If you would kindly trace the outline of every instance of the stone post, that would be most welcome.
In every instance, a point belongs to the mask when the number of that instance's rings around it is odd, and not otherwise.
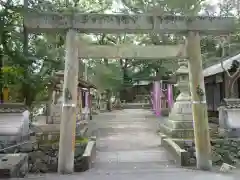
[[[74,162],[75,140],[76,122],[77,100],[78,78],[78,51],[76,45],[76,39],[77,33],[73,30],[68,30],[66,38],[66,55],[64,75],[63,96],[62,112],[61,121],[60,132],[59,153],[58,168],[58,172],[63,174],[72,173],[74,172]]]
[[[88,120],[90,111],[89,110],[89,90],[87,90],[83,93],[85,93],[85,120]]]
[[[174,138],[191,138],[194,136],[193,125],[193,121],[191,103],[191,98],[189,90],[189,77],[188,72],[187,60],[179,60],[179,67],[177,71],[176,70],[177,82],[177,86],[180,91],[180,93],[176,99],[176,101],[173,106],[169,115],[169,117],[168,121],[164,124],[160,124],[160,129],[167,135]]]

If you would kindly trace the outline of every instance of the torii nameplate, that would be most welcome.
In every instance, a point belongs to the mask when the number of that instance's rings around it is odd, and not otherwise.
[[[102,32],[107,33],[120,33],[124,32],[129,33],[147,33],[151,32],[164,33],[184,33],[187,31],[197,31],[201,33],[209,34],[228,33],[235,30],[235,19],[231,17],[204,17],[200,16],[196,17],[178,16],[159,16],[148,14],[127,15],[117,14],[79,14],[48,12],[37,12],[29,9],[28,12],[25,12],[25,25],[30,32],[54,32],[67,29],[72,28],[76,29],[83,33],[98,33]]]
[[[115,59],[122,58],[143,59],[148,60],[146,59],[152,60],[167,59],[171,59],[175,58],[181,54],[181,46],[183,45],[175,45],[155,46],[147,46],[127,45],[118,45],[114,46],[104,45],[79,45],[78,54],[79,52],[79,58],[114,58],[112,59],[117,58]]]

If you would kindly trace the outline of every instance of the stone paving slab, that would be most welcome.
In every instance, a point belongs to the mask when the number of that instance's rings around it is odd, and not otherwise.
[[[239,179],[239,175],[226,174],[219,174],[211,172],[198,171],[190,170],[185,170],[181,168],[167,167],[166,168],[162,168],[155,170],[149,170],[137,171],[131,170],[125,171],[105,172],[97,171],[94,169],[88,171],[83,173],[78,173],[70,175],[47,174],[40,176],[31,176],[24,179],[31,180],[84,180],[88,179],[93,180],[123,180],[127,179],[132,180],[160,180],[158,179],[165,180],[180,180],[178,179],[192,180],[237,180]]]
[[[125,151],[107,152],[98,152],[97,155],[97,162],[110,162],[108,163],[115,162],[119,162],[117,163],[126,162],[140,162],[144,163],[149,162],[168,162],[169,160],[168,154],[166,151],[162,150],[161,151],[157,150],[136,150],[132,151]]]
[[[93,180],[123,180],[127,179],[132,180],[177,180],[181,179],[192,180],[214,179],[219,180],[232,180],[239,179],[239,175],[233,174],[224,174],[186,169],[178,167],[174,164],[174,160],[171,156],[161,145],[160,138],[156,132],[158,128],[159,119],[151,118],[145,118],[151,115],[150,110],[136,109],[129,109],[126,110],[102,113],[94,117],[94,120],[89,122],[89,135],[97,135],[97,158],[93,169],[80,174],[65,175],[49,174],[39,177],[34,176],[25,179],[32,180],[30,179],[41,180],[84,180],[88,179]]]

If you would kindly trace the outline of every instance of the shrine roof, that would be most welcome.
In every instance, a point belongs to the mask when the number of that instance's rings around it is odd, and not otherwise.
[[[133,86],[143,86],[151,84],[151,81],[145,80],[141,80],[139,81],[134,83]]]
[[[83,88],[92,88],[97,89],[97,87],[95,85],[88,81],[82,80],[84,79],[79,79],[79,84],[78,85]]]
[[[144,78],[139,79],[139,82],[144,82],[145,84],[146,85],[152,83],[154,81],[159,81],[161,80],[165,83],[174,84],[176,84],[176,77],[177,76],[173,75],[170,77],[160,77],[162,78],[155,76]],[[138,84],[136,82],[136,85],[143,85],[142,83]],[[133,80],[137,81],[136,79]],[[147,83],[148,82],[150,83]]]
[[[78,86],[82,88],[92,88],[97,89],[97,87],[92,83],[81,78],[79,78],[79,81]],[[59,72],[55,72],[56,77],[62,78],[61,79],[65,78],[64,77],[64,72],[62,71],[57,71]],[[56,82],[60,79],[56,78],[56,79],[55,83]]]
[[[222,59],[219,59],[219,62],[204,69],[203,71],[204,77],[213,76],[211,75],[216,75],[216,74],[224,72],[223,68],[222,68],[220,60]],[[233,56],[229,57],[223,59],[223,67],[226,69],[230,69],[232,64],[234,60],[238,60],[236,61],[240,62],[240,53],[237,54]]]

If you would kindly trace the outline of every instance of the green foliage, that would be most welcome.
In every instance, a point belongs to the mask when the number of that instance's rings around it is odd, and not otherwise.
[[[121,87],[123,80],[122,72],[120,67],[118,63],[116,62],[117,61],[108,63],[108,66],[100,62],[102,61],[96,61],[93,69],[92,72],[94,74],[93,78],[93,82],[99,89],[99,90],[103,91],[106,89],[110,89],[114,91],[117,91]]]
[[[89,140],[88,138],[82,137],[76,137],[75,142],[77,144],[87,144]]]
[[[26,43],[22,27],[23,20],[22,13],[23,6],[20,1],[7,0],[1,2],[0,15],[0,60],[5,63],[2,72],[2,78],[0,75],[0,86],[9,86],[11,92],[16,93],[12,96],[22,101],[25,100],[26,104],[30,106],[35,101],[39,101],[48,99],[52,89],[52,76],[53,72],[64,68],[64,53],[65,33],[49,34],[32,34],[28,36],[28,53],[24,52],[24,47]],[[162,77],[174,72],[178,66],[176,61],[167,61],[160,59],[156,61],[150,60],[122,59],[118,60],[88,60],[88,69],[89,79],[102,91],[108,89],[114,92],[118,92],[125,88],[131,87],[135,81],[148,78],[157,75]],[[202,10],[206,14],[217,14],[213,11],[216,7],[210,6],[205,0],[184,0],[184,2],[177,0],[131,0],[133,1],[122,0],[123,7],[119,5],[120,12],[127,13],[141,13],[149,11],[153,8],[158,9],[166,14],[172,14],[195,15]],[[107,45],[128,44],[151,45],[179,44],[183,39],[182,37],[174,34],[156,34],[134,35],[115,35],[101,34],[89,36],[81,34],[80,40],[93,44]],[[71,1],[67,4],[62,0],[46,0],[42,1],[32,0],[30,6],[37,9],[56,11],[71,11],[95,13],[103,13],[107,10],[115,11],[112,7],[114,1],[106,0],[77,0]],[[201,47],[203,55],[204,67],[216,61],[216,57],[219,56],[219,49],[215,49],[218,43],[215,39],[207,37],[203,37],[201,43]],[[231,4],[233,0],[227,0],[216,6],[220,7],[222,16],[234,15],[232,13],[237,11],[236,7]],[[228,51],[228,56],[239,51],[240,43],[240,36],[238,32],[231,36],[231,42],[235,44]]]

